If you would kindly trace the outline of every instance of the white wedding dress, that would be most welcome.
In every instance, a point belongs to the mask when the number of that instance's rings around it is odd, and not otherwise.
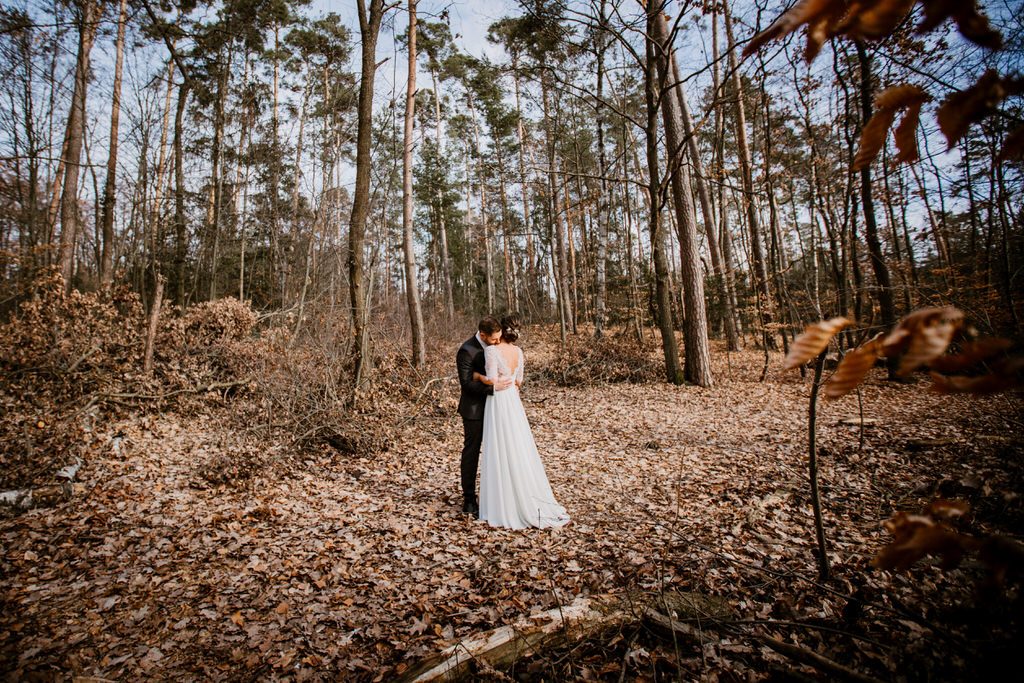
[[[517,386],[513,384],[508,388],[487,397],[484,415],[479,512],[479,519],[487,521],[491,526],[519,529],[530,527],[558,527],[570,520],[564,508],[556,502],[539,455]],[[497,345],[484,348],[486,376],[490,379],[514,376],[520,383],[523,378],[524,357],[521,349],[517,348],[518,361],[514,369],[509,368]]]

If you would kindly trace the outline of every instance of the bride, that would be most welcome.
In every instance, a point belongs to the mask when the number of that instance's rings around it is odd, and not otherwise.
[[[517,320],[513,315],[501,318],[501,337],[499,343],[484,348],[486,377],[474,372],[474,379],[493,385],[498,377],[512,377],[516,380],[510,387],[487,396],[484,414],[479,518],[494,526],[518,529],[529,527],[558,527],[570,520],[564,508],[556,502],[544,470],[519,393],[523,378],[524,355],[515,343],[519,337]]]

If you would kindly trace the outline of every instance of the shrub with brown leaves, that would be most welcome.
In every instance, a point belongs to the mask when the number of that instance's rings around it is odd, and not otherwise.
[[[553,382],[561,386],[593,385],[599,383],[655,383],[663,380],[663,364],[656,359],[654,348],[648,344],[638,344],[634,338],[626,336],[607,336],[596,340],[587,335],[571,336],[557,355],[527,367],[533,377]]]
[[[138,297],[121,287],[92,293],[66,292],[59,274],[51,273],[33,285],[34,296],[23,302],[14,316],[0,328],[0,406],[0,488],[20,488],[82,457],[91,444],[100,408],[98,396],[121,389],[141,367],[143,314]]]

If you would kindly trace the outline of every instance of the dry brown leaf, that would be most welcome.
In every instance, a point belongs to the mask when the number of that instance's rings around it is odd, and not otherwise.
[[[929,363],[930,369],[947,374],[964,371],[988,359],[997,354],[1010,348],[1012,344],[1009,340],[1002,338],[986,338],[962,344],[960,352],[953,355],[940,356]]]
[[[1024,546],[1019,542],[1004,536],[991,536],[983,541],[978,552],[978,557],[986,566],[989,572],[988,581],[992,586],[1003,586],[1009,576],[1018,576],[1024,572]]]
[[[871,164],[877,156],[883,145],[887,134],[896,116],[896,109],[887,107],[877,110],[862,130],[858,151],[853,163],[854,170],[859,170]]]
[[[897,158],[898,162],[910,163],[919,159],[919,155],[916,137],[920,117],[921,103],[916,103],[908,107],[895,131],[895,143],[898,150]]]
[[[841,330],[851,324],[850,320],[844,317],[836,317],[829,320],[814,323],[808,326],[803,333],[795,338],[783,363],[784,369],[792,369],[808,362],[824,350],[832,338]]]
[[[829,399],[837,399],[847,394],[855,388],[874,365],[880,354],[880,334],[853,351],[846,354],[834,373],[824,387],[825,397]]]
[[[921,0],[924,7],[924,16],[917,32],[924,33],[935,28],[948,18],[952,18],[963,36],[978,45],[992,49],[1000,49],[1002,45],[1002,35],[990,26],[987,18],[979,12],[976,0]]]
[[[995,365],[992,372],[981,376],[943,375],[936,372],[930,372],[933,382],[930,388],[933,392],[942,393],[960,393],[987,394],[1018,390],[1024,388],[1024,357],[1012,357]]]
[[[917,0],[870,0],[866,2],[854,2],[844,20],[837,28],[837,33],[844,33],[855,39],[879,40],[889,35],[910,12]]]
[[[905,83],[886,88],[875,97],[874,104],[877,109],[890,108],[897,109],[923,103],[932,100],[931,96],[918,85]]]
[[[998,161],[1017,160],[1024,159],[1024,125],[1015,130],[1005,139],[1001,150],[997,158]]]
[[[890,358],[902,355],[898,371],[901,377],[944,353],[956,332],[963,324],[963,313],[954,307],[932,307],[915,311],[901,320],[893,331],[881,341],[881,353]]]
[[[917,158],[916,141],[916,132],[921,105],[932,98],[921,87],[911,84],[900,84],[886,89],[876,96],[875,101],[876,111],[862,131],[858,152],[853,165],[855,171],[863,168],[873,162],[884,144],[886,135],[894,120],[898,109],[907,108],[896,132],[896,142],[900,152],[900,161],[912,150],[912,158]]]
[[[950,149],[965,135],[971,124],[978,121],[994,109],[1007,95],[1007,88],[999,74],[993,68],[984,73],[976,83],[966,90],[951,94],[938,109],[937,117],[940,128]]]
[[[792,8],[780,16],[766,29],[752,38],[748,43],[743,52],[744,57],[754,53],[770,40],[782,38],[796,30],[804,24],[808,24],[808,43],[805,55],[807,61],[811,61],[816,55],[824,41],[834,35],[833,30],[846,11],[846,3],[833,0],[801,0]]]
[[[936,522],[929,517],[900,512],[885,523],[885,527],[894,535],[894,540],[882,549],[871,563],[881,569],[907,570],[919,560],[928,555],[939,555],[942,559],[941,565],[945,568],[951,568],[958,565],[966,552],[973,548],[975,542],[973,538],[961,534],[944,524]]]
[[[925,513],[933,518],[948,520],[963,516],[969,512],[971,506],[965,501],[959,500],[939,499],[931,501],[925,510]]]

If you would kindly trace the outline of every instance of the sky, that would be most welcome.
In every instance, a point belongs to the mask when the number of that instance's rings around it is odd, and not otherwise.
[[[451,31],[457,45],[465,52],[477,57],[485,56],[494,61],[503,61],[505,57],[503,50],[487,41],[487,29],[495,21],[505,16],[517,13],[518,3],[512,0],[421,0],[416,11],[420,21],[438,21],[442,11],[447,9]],[[392,90],[399,94],[404,90],[407,73],[407,56],[402,52],[396,53],[394,38],[407,30],[408,24],[407,1],[399,7],[389,11],[379,37],[377,48],[378,62],[386,58],[390,60],[379,68],[375,85],[377,94],[382,97],[387,94],[389,100]],[[353,42],[358,43],[358,14],[354,0],[340,2],[329,0],[314,0],[307,11],[312,17],[319,17],[334,11],[353,32]],[[352,69],[359,70],[359,56],[357,47],[353,53]]]

